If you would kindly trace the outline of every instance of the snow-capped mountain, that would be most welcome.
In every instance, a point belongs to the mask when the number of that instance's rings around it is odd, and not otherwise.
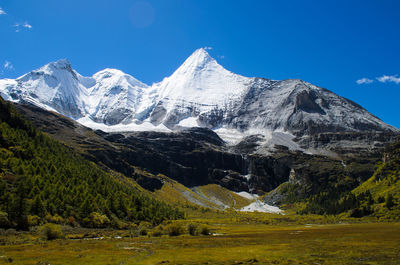
[[[14,80],[8,79],[0,80],[0,92],[3,98],[7,100],[26,102],[31,103],[40,107],[56,111],[64,115],[74,118],[82,117],[85,113],[85,100],[87,97],[87,85],[91,85],[95,82],[89,78],[85,78],[73,70],[68,60],[58,60],[60,61],[50,63],[38,69],[24,75]]]
[[[235,74],[225,69],[203,49],[198,49],[170,76],[158,83],[148,86],[129,75],[115,69],[105,69],[89,77],[83,77],[73,69],[67,59],[53,62],[14,80],[8,79],[0,80],[0,92],[2,97],[8,100],[19,102],[27,102],[66,115],[90,127],[113,131],[124,130],[175,130],[184,127],[207,127],[226,137],[262,134],[286,133],[292,135],[308,135],[322,132],[361,131],[388,131],[397,132],[397,129],[383,122],[355,103],[337,95],[330,91],[300,80],[294,79],[279,81],[260,78],[250,78]]]
[[[134,120],[136,112],[144,94],[144,91],[149,87],[131,76],[126,74],[119,70],[113,69],[105,69],[93,75],[94,80],[96,81],[94,86],[90,88],[89,94],[90,102],[90,107],[87,112],[93,120],[93,121],[103,123],[107,125],[112,125],[122,123],[126,124],[131,122]]]
[[[193,125],[209,125],[196,118],[203,114],[218,111],[228,112],[234,105],[238,105],[248,89],[251,83],[251,79],[230,72],[217,63],[204,49],[198,49],[169,77],[165,78],[162,82],[154,85],[158,92],[157,104],[151,115],[151,121],[155,123],[163,123],[168,127],[173,128],[185,119],[191,119],[194,121]]]

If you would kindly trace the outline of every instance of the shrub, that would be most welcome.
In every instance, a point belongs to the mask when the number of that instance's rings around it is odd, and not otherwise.
[[[30,227],[34,226],[38,226],[40,224],[41,218],[39,216],[35,215],[29,215],[28,218],[28,224]]]
[[[73,216],[69,216],[66,220],[67,225],[69,225],[73,227],[78,227],[79,225],[76,221],[74,217]]]
[[[128,233],[130,237],[134,237],[138,236],[138,228],[137,224],[131,223],[130,222],[129,226],[128,230],[129,229]]]
[[[53,223],[48,223],[44,225],[43,225],[41,229],[42,236],[47,240],[51,240],[61,238],[65,237],[64,236],[60,225],[52,224]]]
[[[7,236],[13,235],[17,235],[18,233],[15,229],[9,228],[11,229],[7,229],[4,234]]]
[[[165,228],[166,231],[169,236],[177,236],[182,234],[186,231],[184,231],[184,227],[181,224],[177,223],[169,223]]]
[[[48,213],[45,217],[45,220],[49,223],[62,224],[64,221],[64,219],[60,216],[57,214],[56,214],[53,216],[49,214]]]
[[[101,215],[101,214],[96,212],[92,212],[89,216],[89,217],[83,219],[85,226],[92,228],[105,228],[109,226],[110,226],[110,222],[109,218],[105,215]]]
[[[151,231],[151,236],[158,237],[162,236],[164,233],[163,227],[160,225],[156,227]]]
[[[1,212],[0,210],[0,227],[3,228],[8,228],[10,224],[8,218],[8,214],[4,212]]]
[[[138,227],[138,234],[141,235],[147,235],[149,231],[152,226],[151,223],[144,221],[140,222],[140,223]]]
[[[188,233],[193,236],[195,236],[199,234],[199,232],[198,225],[194,223],[189,223],[187,227]]]
[[[205,225],[202,225],[200,228],[200,234],[205,235],[210,235],[210,233],[211,233],[209,228]]]

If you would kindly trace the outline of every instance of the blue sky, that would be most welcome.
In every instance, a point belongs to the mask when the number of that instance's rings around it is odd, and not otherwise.
[[[315,1],[305,0],[260,1],[252,0],[243,1],[201,0],[150,0],[146,1],[110,0],[0,0],[0,78],[14,78],[50,62],[67,57],[75,70],[84,75],[91,75],[104,68],[117,68],[148,84],[160,81],[171,73],[196,49],[202,47],[213,47],[209,52],[222,65],[233,72],[247,76],[257,76],[276,79],[299,78],[330,90],[356,102],[386,122],[400,128],[399,102],[400,90],[400,39],[399,35],[400,17],[400,0]]]

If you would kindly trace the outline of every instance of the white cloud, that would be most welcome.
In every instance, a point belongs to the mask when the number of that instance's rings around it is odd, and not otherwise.
[[[32,25],[31,25],[27,22],[23,22],[25,23],[18,23],[14,24],[14,27],[17,29],[14,31],[19,32],[21,28],[32,29]]]
[[[356,81],[356,83],[360,85],[363,84],[369,84],[375,82],[371,79],[367,78],[363,77],[365,78],[362,78]]]
[[[22,26],[26,28],[32,29],[31,28],[33,27],[31,25],[26,22],[25,22]]]
[[[3,64],[4,69],[11,70],[14,68],[11,62],[7,61],[5,61],[4,66]]]
[[[210,46],[206,46],[205,48],[204,46],[204,50],[212,50],[214,48]]]
[[[219,55],[218,58],[223,59],[226,57],[223,55]]]
[[[6,15],[7,14],[0,6],[0,15]]]
[[[379,82],[385,83],[388,82],[392,82],[398,84],[400,84],[400,77],[399,77],[396,75],[387,76],[389,75],[383,75],[383,76],[376,78]]]

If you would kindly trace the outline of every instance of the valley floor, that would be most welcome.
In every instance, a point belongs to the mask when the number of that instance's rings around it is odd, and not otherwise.
[[[47,241],[28,239],[23,242],[8,243],[0,247],[0,264],[64,264],[400,264],[400,223],[377,223],[305,225],[275,225],[220,222],[214,220],[208,223],[213,234],[208,236],[197,236],[183,235],[175,237],[164,236],[160,237],[128,237],[106,236],[102,239],[82,239],[76,240],[66,239]]]

